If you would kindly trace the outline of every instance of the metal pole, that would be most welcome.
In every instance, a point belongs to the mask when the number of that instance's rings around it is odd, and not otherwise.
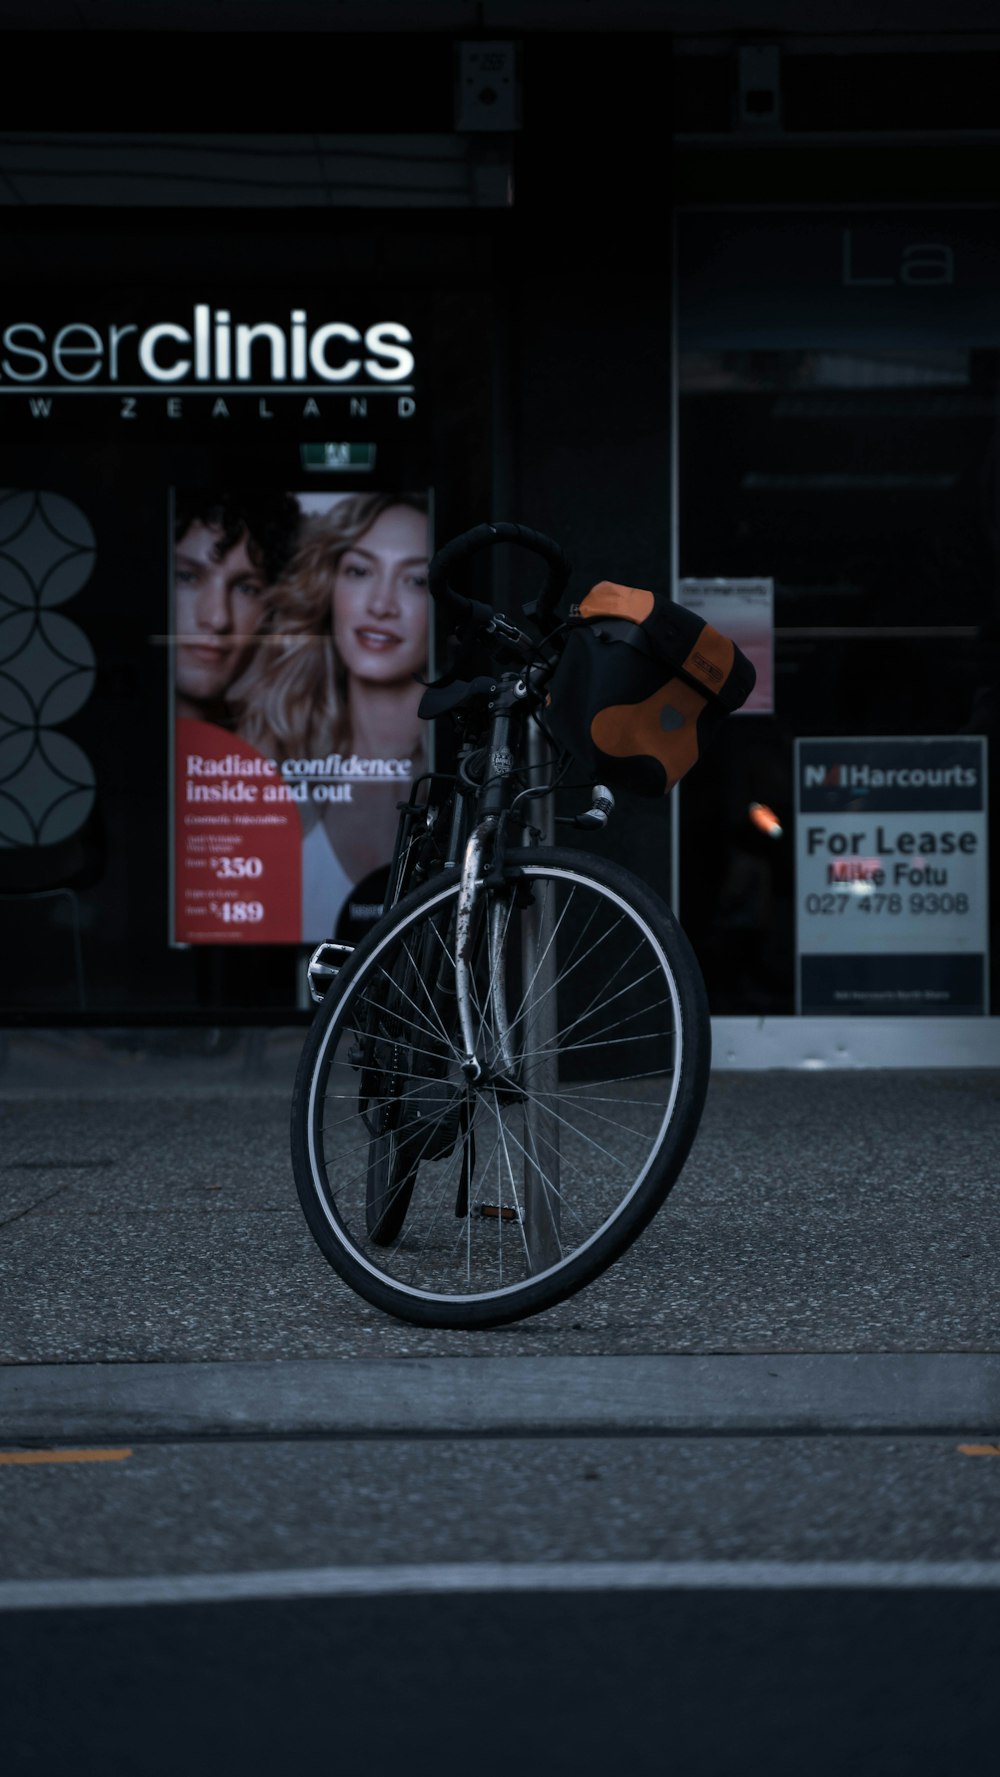
[[[524,1050],[522,1081],[524,1092],[524,1233],[531,1269],[537,1273],[555,1263],[561,1255],[560,1222],[560,1125],[557,1114],[558,1070],[557,1039],[559,1026],[556,984],[555,910],[550,889],[547,894],[536,887],[534,901],[521,912],[521,941]],[[547,744],[536,722],[527,722],[527,753],[530,784],[545,783],[550,767]],[[545,797],[532,805],[531,824],[541,831],[544,844],[551,845],[554,835],[553,798]]]

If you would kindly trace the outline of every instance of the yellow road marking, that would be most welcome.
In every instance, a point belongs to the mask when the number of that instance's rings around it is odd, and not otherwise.
[[[132,1455],[131,1448],[95,1448],[91,1449],[73,1449],[18,1451],[0,1452],[0,1465],[31,1465],[42,1464],[122,1461]]]
[[[958,1446],[960,1453],[976,1456],[1000,1456],[1000,1444],[989,1443],[991,1444],[963,1444]]]

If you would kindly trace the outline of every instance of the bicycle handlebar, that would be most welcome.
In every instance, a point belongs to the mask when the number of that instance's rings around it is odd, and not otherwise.
[[[542,557],[547,564],[547,572],[538,594],[522,608],[545,634],[552,628],[551,613],[569,578],[572,568],[559,543],[540,532],[512,522],[493,522],[479,525],[453,538],[436,552],[429,565],[429,589],[435,600],[449,606],[459,617],[485,623],[495,618],[493,608],[456,591],[447,578],[460,562],[502,542],[518,545]]]

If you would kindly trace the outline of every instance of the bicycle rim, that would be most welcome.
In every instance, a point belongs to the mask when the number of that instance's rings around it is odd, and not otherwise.
[[[612,864],[539,851],[508,864],[503,887],[489,890],[472,951],[470,976],[478,1078],[470,1079],[454,994],[454,919],[458,879],[437,882],[402,904],[371,936],[341,985],[334,985],[302,1057],[293,1118],[296,1179],[309,1224],[327,1258],[359,1293],[400,1318],[431,1326],[498,1325],[551,1306],[600,1273],[636,1237],[674,1183],[696,1129],[708,1077],[708,1019],[697,969],[686,940],[662,903]],[[390,1123],[404,1198],[396,1215],[383,1196],[374,1240],[371,1195],[372,1146]]]

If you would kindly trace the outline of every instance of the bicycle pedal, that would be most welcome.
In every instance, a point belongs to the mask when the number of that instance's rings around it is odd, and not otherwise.
[[[333,941],[324,941],[313,952],[307,968],[307,977],[310,995],[315,1003],[322,1003],[327,988],[353,952],[353,945]]]
[[[517,1222],[521,1219],[518,1209],[509,1205],[500,1205],[480,1203],[478,1207],[480,1216],[485,1219],[491,1219],[506,1222]]]

